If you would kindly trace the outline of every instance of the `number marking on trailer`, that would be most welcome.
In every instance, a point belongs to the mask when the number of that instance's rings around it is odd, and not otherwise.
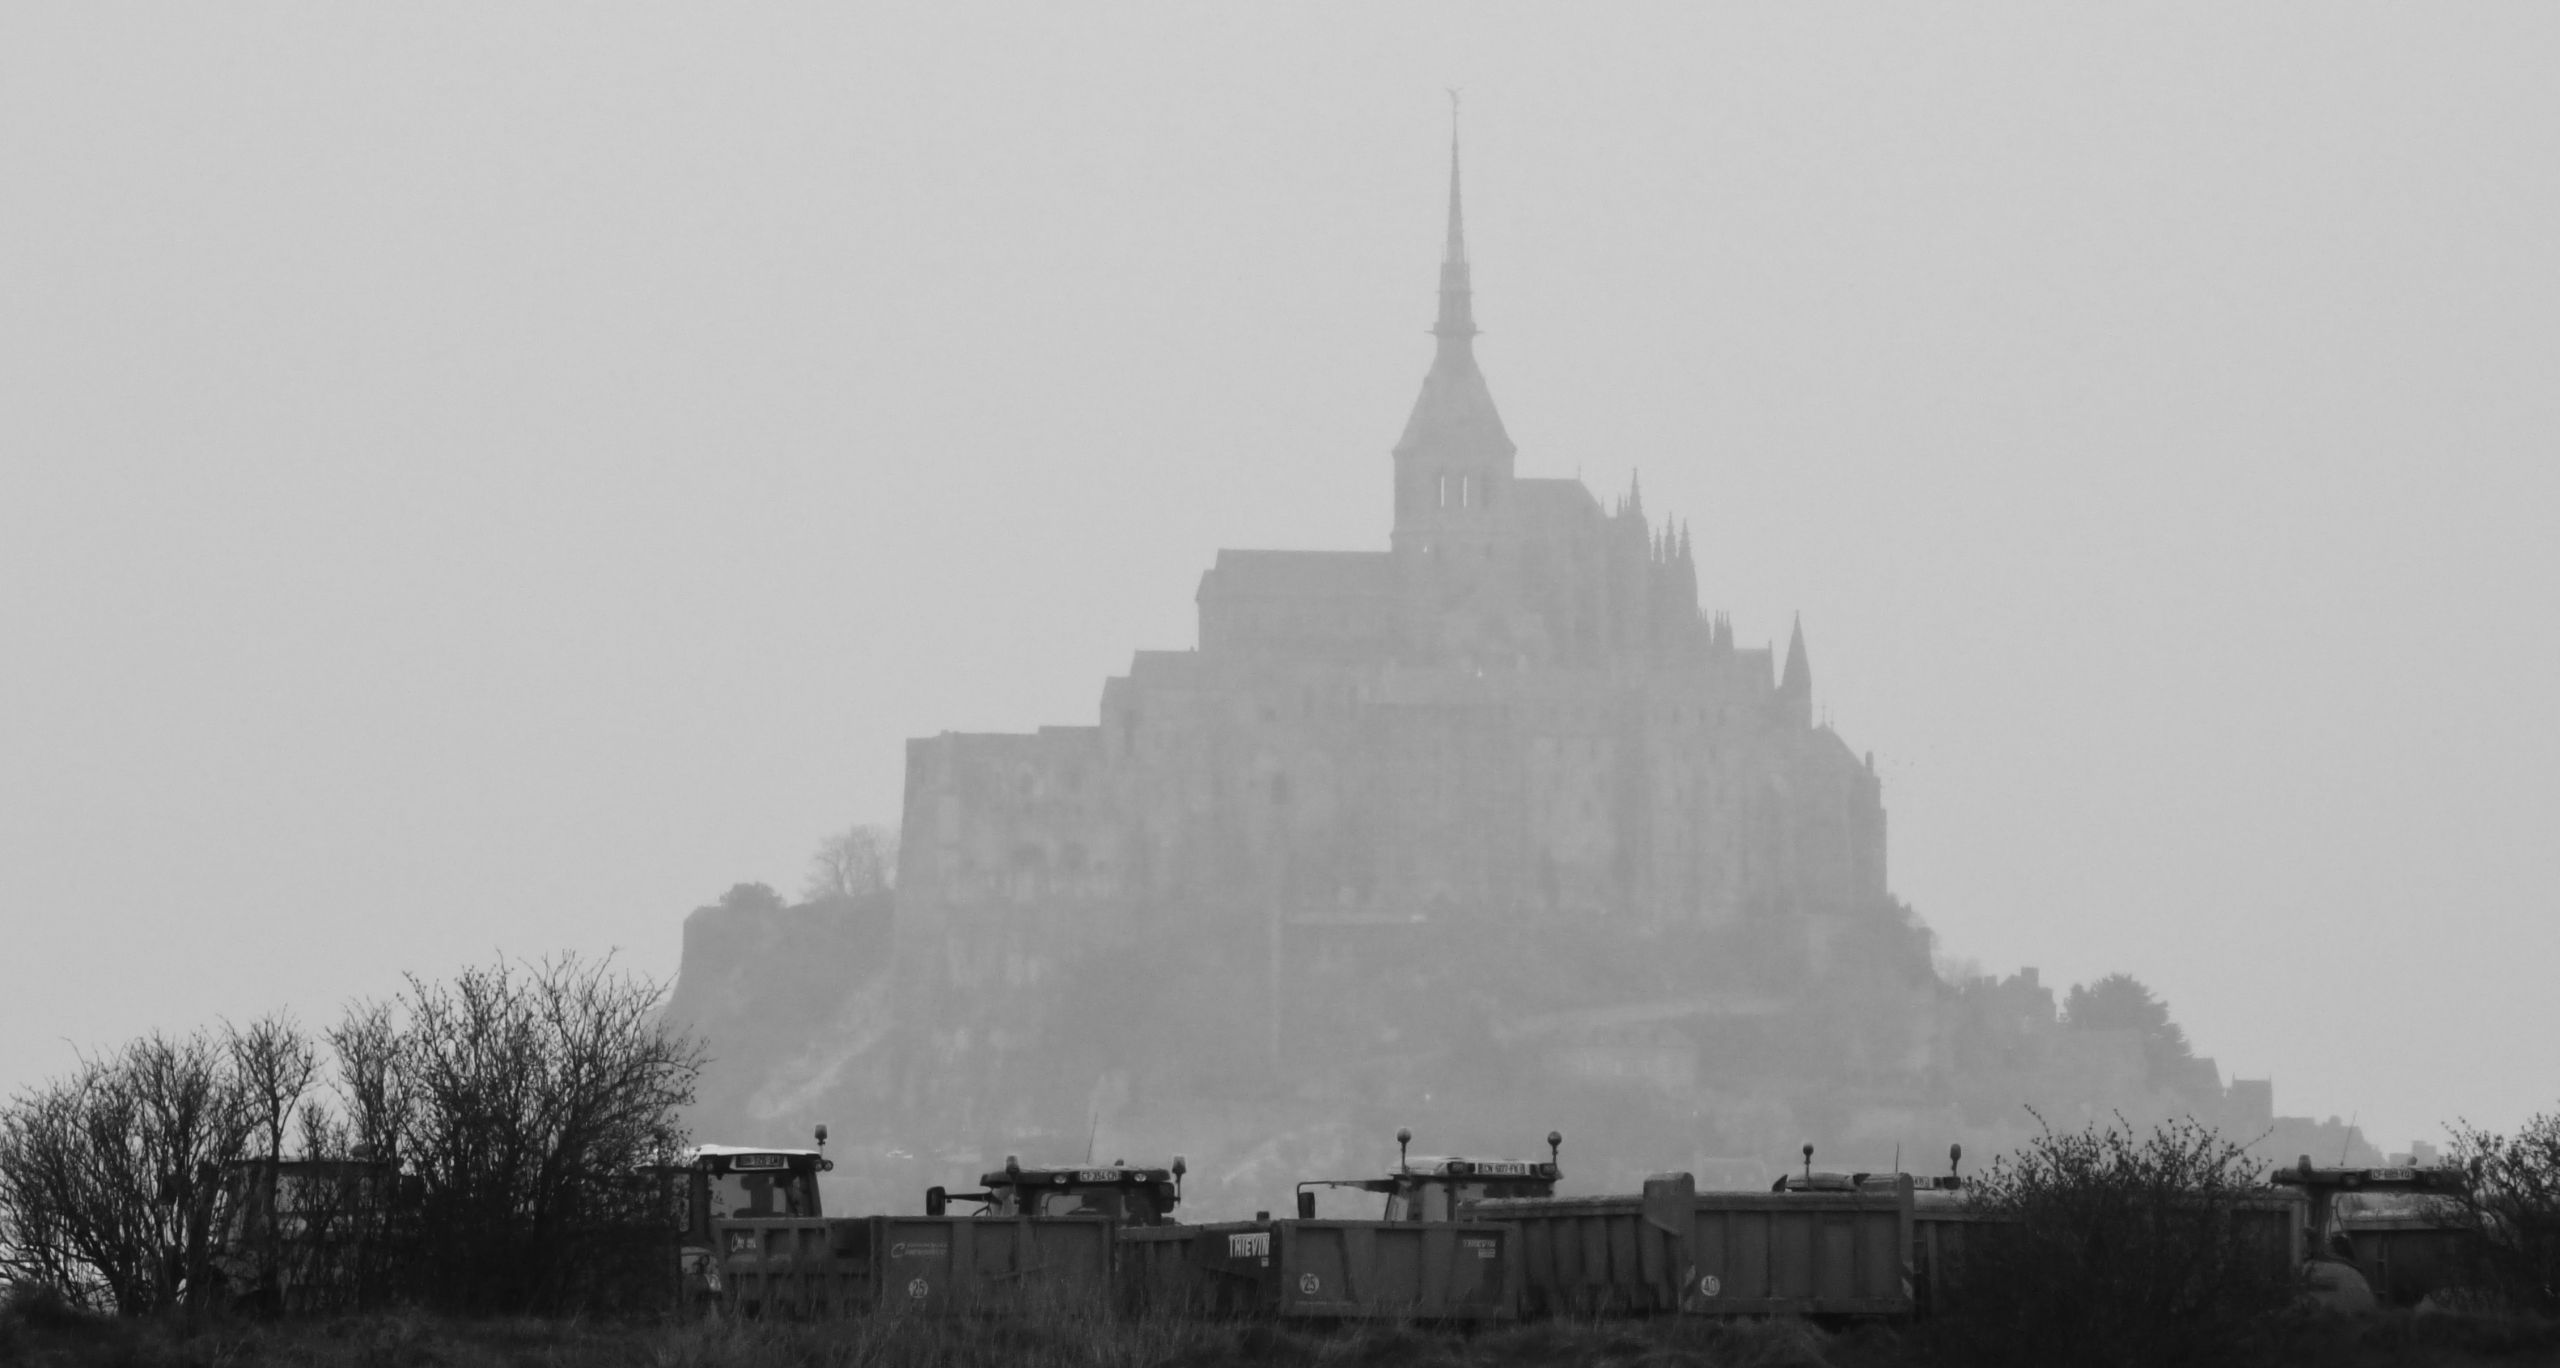
[[[922,1301],[929,1295],[930,1289],[926,1279],[919,1277],[910,1281],[906,1288],[907,1295],[911,1300]]]
[[[1311,1297],[1317,1294],[1321,1285],[1317,1274],[1310,1272],[1301,1275],[1298,1286],[1302,1295]]]
[[[1701,1277],[1698,1285],[1700,1294],[1705,1297],[1714,1298],[1721,1294],[1721,1282],[1719,1276],[1712,1274],[1708,1274]]]

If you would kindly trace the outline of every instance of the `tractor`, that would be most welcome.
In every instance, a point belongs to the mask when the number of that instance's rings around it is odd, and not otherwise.
[[[1412,1131],[1401,1127],[1395,1135],[1400,1149],[1397,1170],[1381,1179],[1307,1180],[1297,1184],[1296,1203],[1299,1220],[1314,1219],[1317,1187],[1345,1188],[1386,1195],[1382,1219],[1388,1222],[1445,1222],[1460,1219],[1463,1204],[1482,1200],[1550,1197],[1561,1174],[1559,1164],[1560,1132],[1549,1132],[1550,1158],[1546,1161],[1471,1158],[1452,1156],[1413,1158],[1408,1154]]]

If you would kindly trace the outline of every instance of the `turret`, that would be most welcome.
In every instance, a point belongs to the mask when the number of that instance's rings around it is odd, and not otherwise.
[[[1796,618],[1777,691],[1777,701],[1782,717],[1799,727],[1809,727],[1811,723],[1812,678],[1799,614]]]

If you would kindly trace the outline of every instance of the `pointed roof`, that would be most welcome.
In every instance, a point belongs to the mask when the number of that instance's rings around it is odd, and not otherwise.
[[[1799,613],[1795,621],[1779,687],[1780,693],[1809,699],[1811,691],[1811,674]]]
[[[1449,195],[1444,262],[1464,265],[1466,261],[1464,242],[1458,129],[1454,104],[1453,117]]]
[[[1398,453],[1430,446],[1462,454],[1508,458],[1514,451],[1474,357],[1472,342],[1478,331],[1473,320],[1470,270],[1465,251],[1458,136],[1453,109],[1448,216],[1444,259],[1441,265],[1438,314],[1431,330],[1437,341],[1434,361],[1396,448]]]

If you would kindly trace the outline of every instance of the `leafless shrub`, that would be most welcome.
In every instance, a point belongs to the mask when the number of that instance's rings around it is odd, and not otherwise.
[[[2453,1160],[2469,1174],[2467,1189],[2452,1202],[2452,1218],[2477,1234],[2475,1277],[2510,1309],[2560,1315],[2560,1113],[2530,1117],[2514,1135],[2503,1136],[2463,1123],[2453,1127]]]
[[[201,1033],[175,1040],[155,1033],[102,1058],[84,1060],[72,1075],[22,1094],[0,1111],[0,1260],[11,1278],[52,1289],[76,1305],[134,1314],[203,1301],[212,1291],[212,1234],[222,1171],[242,1154],[255,1124],[255,1112],[226,1042]]]
[[[379,1085],[383,1111],[373,1122],[391,1130],[406,1171],[418,1184],[416,1269],[422,1291],[441,1304],[492,1310],[555,1309],[623,1299],[621,1288],[668,1225],[654,1189],[637,1177],[642,1165],[664,1160],[681,1140],[675,1113],[688,1102],[703,1058],[700,1044],[657,1025],[664,987],[571,956],[524,968],[501,964],[465,970],[447,984],[411,979],[398,1004],[397,1043]],[[360,1037],[377,1028],[370,1017],[350,1034]]]
[[[356,1004],[326,1037],[334,1072],[320,1096],[321,1049],[285,1016],[177,1039],[150,1035],[0,1106],[0,1281],[44,1290],[74,1306],[134,1315],[173,1307],[249,1303],[280,1309],[349,1310],[414,1296],[465,1310],[553,1310],[633,1303],[665,1292],[672,1274],[672,1230],[662,1196],[641,1169],[668,1156],[703,1057],[699,1044],[656,1024],[663,986],[572,956],[536,964],[471,968],[447,983],[413,978],[393,1002]]]
[[[1990,1220],[1976,1227],[1960,1276],[1959,1308],[1942,1331],[1962,1362],[1990,1364],[2205,1364],[2246,1361],[2299,1291],[2284,1211],[2269,1209],[2256,1167],[2241,1147],[2190,1121],[2172,1122],[2139,1136],[2120,1121],[2069,1133],[2044,1132],[2017,1153],[2000,1158],[1978,1179],[1971,1200]]]

